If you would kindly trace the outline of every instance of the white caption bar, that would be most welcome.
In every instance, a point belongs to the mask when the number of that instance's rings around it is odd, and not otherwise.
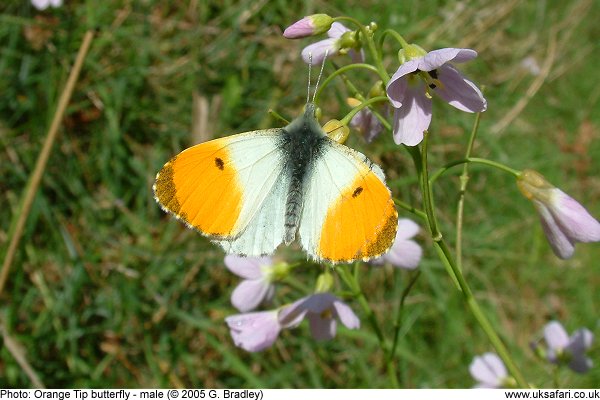
[[[363,400],[375,396],[379,400],[413,400],[426,398],[450,400],[478,400],[483,397],[490,399],[600,399],[600,389],[538,389],[518,390],[486,389],[482,390],[464,389],[418,389],[392,390],[362,389],[358,390],[346,389],[341,390],[307,389],[298,390],[290,389],[132,389],[0,389],[0,400],[8,399],[15,400],[90,400],[94,399],[141,400],[185,400],[208,399],[226,399],[269,400],[274,399],[297,400],[303,400],[322,397],[328,400],[347,400],[358,399]]]

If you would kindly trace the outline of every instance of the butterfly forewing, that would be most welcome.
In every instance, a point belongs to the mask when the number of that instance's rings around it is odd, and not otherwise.
[[[272,253],[282,240],[284,212],[279,209],[285,207],[285,180],[282,176],[284,163],[278,145],[281,129],[271,129],[244,133],[214,140],[191,147],[173,158],[158,173],[154,187],[155,197],[163,209],[181,219],[188,225],[217,242],[227,250],[236,254],[257,255]]]

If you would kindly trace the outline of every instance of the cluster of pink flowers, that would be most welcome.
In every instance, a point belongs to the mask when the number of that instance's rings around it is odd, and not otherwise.
[[[477,53],[470,49],[447,48],[427,52],[413,43],[401,51],[401,64],[387,84],[387,93],[390,103],[395,108],[393,134],[396,143],[411,146],[417,145],[422,141],[424,133],[430,126],[432,114],[431,93],[434,93],[449,104],[462,111],[469,112],[481,112],[486,110],[487,103],[481,92],[474,83],[465,78],[451,63],[463,63],[476,57]],[[302,57],[307,62],[321,63],[326,55],[349,54],[354,62],[362,62],[364,57],[357,34],[331,18],[327,19],[318,14],[314,16],[308,16],[288,27],[284,32],[284,36],[292,39],[316,35],[323,32],[325,27],[329,27],[327,32],[328,38],[309,45],[302,50]],[[368,118],[366,113],[357,118],[362,119]],[[378,126],[373,126],[372,130],[379,130]],[[367,136],[374,136],[372,132]]]
[[[578,373],[586,373],[593,365],[592,360],[586,356],[587,350],[592,346],[593,334],[586,328],[579,329],[569,336],[560,322],[551,320],[544,328],[544,339],[547,347],[542,348],[535,345],[534,349],[539,350],[540,355],[552,364],[568,366],[572,370]],[[475,388],[516,388],[516,382],[509,374],[502,360],[494,353],[486,353],[480,356],[475,357],[469,368],[470,374],[477,381]]]
[[[360,320],[348,305],[326,289],[304,297],[290,304],[264,311],[254,311],[262,304],[272,302],[275,291],[275,282],[287,275],[288,267],[285,263],[275,264],[270,257],[250,258],[227,256],[224,263],[230,270],[243,279],[232,293],[231,302],[241,313],[227,317],[226,322],[236,345],[248,351],[261,351],[271,346],[282,330],[296,327],[306,318],[309,322],[312,335],[317,341],[335,338],[338,321],[349,329],[358,329]],[[486,110],[487,102],[476,85],[461,74],[454,65],[474,59],[478,54],[472,49],[447,48],[427,52],[417,45],[407,43],[399,53],[400,65],[387,84],[386,90],[390,105],[394,110],[393,136],[396,143],[414,147],[421,142],[431,122],[433,94],[459,110],[467,112],[481,112]],[[549,184],[536,171],[524,170],[518,178],[519,189],[532,201],[540,214],[544,230],[553,249],[559,257],[566,258],[573,254],[574,242],[600,241],[600,224],[575,200]],[[348,53],[355,63],[364,61],[359,34],[324,14],[318,14],[301,19],[286,29],[283,36],[294,39],[326,33],[329,37],[303,48],[302,57],[307,62],[319,63],[329,56]],[[546,326],[547,359],[554,363],[567,363],[574,371],[583,372],[590,367],[591,361],[583,355],[593,339],[590,331],[582,329],[569,338],[560,323],[554,322]],[[390,264],[398,268],[416,269],[422,256],[422,249],[412,238],[419,232],[419,226],[409,219],[399,219],[396,239],[389,252],[377,259],[371,261],[372,265]],[[474,359],[470,367],[471,373],[478,382],[478,387],[493,387],[510,386],[513,381],[499,357],[491,352]],[[360,130],[369,141],[374,139],[384,127],[369,109],[365,108],[354,116],[350,124]]]
[[[356,329],[360,327],[360,321],[351,308],[335,296],[329,293],[318,293],[304,297],[290,305],[278,309],[233,315],[226,318],[234,343],[245,350],[252,352],[261,351],[271,346],[277,338],[281,330],[285,328],[293,328],[299,325],[304,319],[308,319],[313,337],[318,340],[327,340],[335,337],[337,328],[337,318],[349,329]]]
[[[475,84],[460,73],[454,66],[474,59],[478,53],[472,49],[444,48],[428,52],[415,44],[406,44],[399,53],[400,64],[387,84],[386,90],[389,103],[394,110],[393,121],[393,138],[397,144],[416,146],[423,140],[424,132],[428,130],[432,117],[432,98],[434,94],[458,110],[472,113],[486,111],[488,102]],[[580,204],[561,190],[552,186],[536,171],[524,170],[519,177],[517,182],[521,190],[534,204],[539,214],[545,234],[555,254],[562,259],[571,258],[576,242],[600,242],[600,223]],[[329,38],[312,44],[302,49],[303,60],[310,62],[310,53],[314,63],[321,62],[326,55],[350,54],[354,62],[361,62],[364,58],[358,33],[349,29],[324,13],[303,18],[286,29],[283,35],[288,38],[302,38],[327,32]],[[369,108],[364,108],[351,119],[350,125],[360,130],[369,142],[383,130],[383,126]]]
[[[350,307],[330,292],[316,292],[292,303],[278,308],[265,311],[253,311],[262,304],[268,303],[273,299],[275,287],[274,283],[288,273],[289,267],[284,263],[276,264],[271,257],[256,258],[227,255],[224,261],[229,270],[243,279],[234,290],[231,297],[231,302],[241,313],[227,317],[226,321],[235,345],[251,352],[262,351],[273,344],[283,329],[296,328],[304,319],[308,320],[312,336],[317,340],[327,340],[335,338],[338,319],[347,329],[359,329],[360,320]],[[397,268],[415,269],[420,261],[422,253],[421,247],[412,239],[419,231],[418,225],[409,219],[399,219],[396,239],[387,255],[371,261],[375,266],[388,263]]]

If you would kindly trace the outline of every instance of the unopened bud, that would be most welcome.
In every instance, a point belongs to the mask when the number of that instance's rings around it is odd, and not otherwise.
[[[334,22],[333,18],[325,14],[316,14],[305,17],[286,28],[283,34],[283,36],[289,39],[295,39],[318,35],[326,32],[330,29],[333,22]]]
[[[334,119],[327,122],[322,128],[329,138],[341,144],[345,142],[349,135],[350,130],[347,125],[343,125],[339,120]]]

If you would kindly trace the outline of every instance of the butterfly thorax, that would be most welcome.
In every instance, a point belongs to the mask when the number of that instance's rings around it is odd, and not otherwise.
[[[280,145],[287,157],[288,162],[286,166],[290,179],[286,203],[285,230],[285,243],[288,244],[294,241],[302,210],[304,189],[307,179],[313,167],[314,162],[323,151],[324,144],[328,139],[322,130],[315,116],[315,107],[314,103],[308,103],[304,114],[294,120],[282,130]]]

